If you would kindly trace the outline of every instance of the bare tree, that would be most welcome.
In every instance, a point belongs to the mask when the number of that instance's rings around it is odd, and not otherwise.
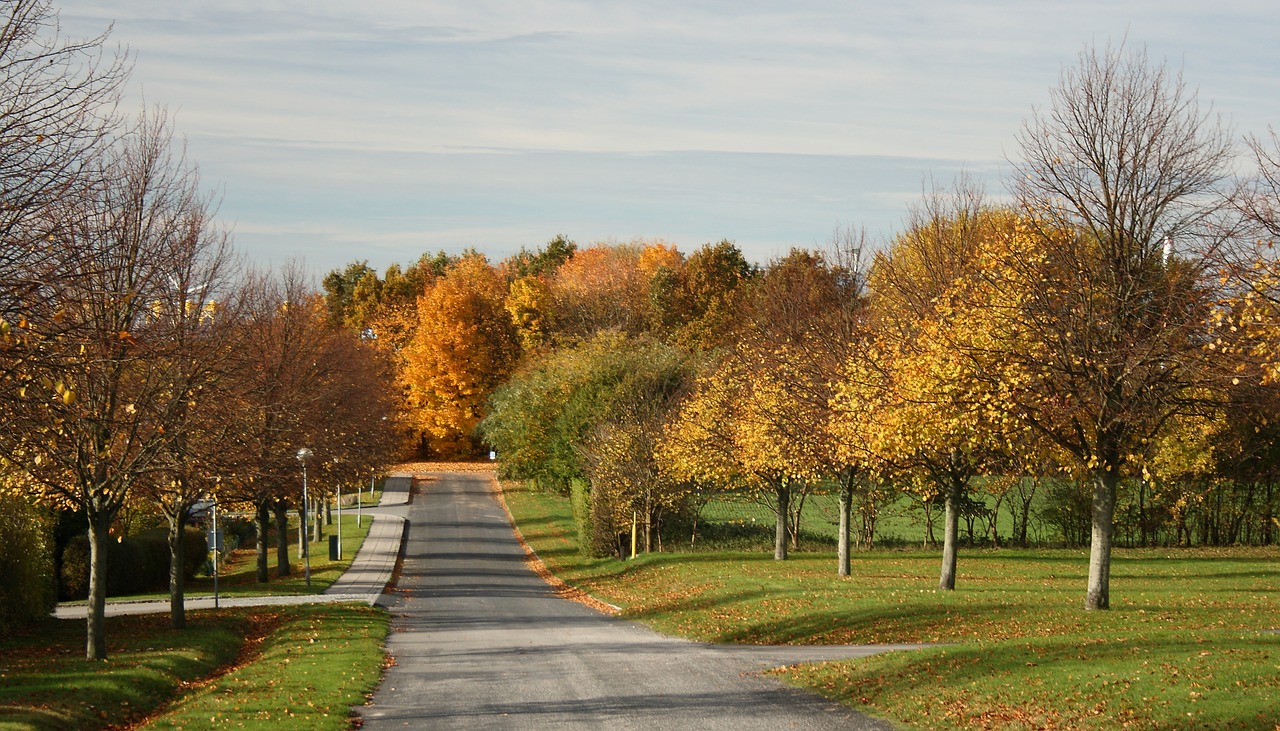
[[[57,15],[48,0],[11,0],[0,5],[0,243],[0,317],[16,323],[36,300],[50,295],[49,282],[59,280],[68,250],[49,236],[49,207],[77,194],[77,187],[96,169],[91,163],[115,126],[114,109],[120,88],[129,73],[125,55],[104,53],[107,34],[84,40],[72,40],[61,37]]]
[[[171,625],[175,628],[185,628],[183,535],[193,506],[201,499],[214,494],[217,481],[227,469],[224,456],[234,423],[226,418],[226,405],[219,390],[225,387],[236,345],[237,287],[238,261],[231,249],[228,233],[213,223],[213,200],[201,191],[198,171],[179,155],[168,164],[178,172],[174,205],[178,207],[175,235],[164,241],[168,262],[166,282],[151,305],[151,319],[164,322],[167,339],[164,350],[156,355],[169,379],[169,391],[176,404],[154,475],[137,483],[143,496],[155,503],[169,524]],[[156,112],[148,123],[154,128],[150,133],[162,144],[168,137],[162,113]]]
[[[1116,491],[1121,476],[1173,416],[1193,406],[1188,397],[1209,371],[1202,334],[1213,298],[1210,264],[1226,232],[1218,226],[1233,151],[1229,131],[1198,106],[1197,97],[1166,64],[1150,64],[1145,52],[1109,47],[1082,51],[1078,66],[1063,72],[1048,109],[1033,113],[1018,138],[1021,152],[1012,189],[1040,241],[1034,256],[1008,256],[995,287],[1022,287],[1020,305],[1004,311],[1002,327],[1027,344],[1003,356],[1025,371],[1032,385],[1011,395],[1023,419],[1072,456],[1078,468],[1090,475],[1093,485],[1091,557],[1085,608],[1109,608],[1109,576]]]

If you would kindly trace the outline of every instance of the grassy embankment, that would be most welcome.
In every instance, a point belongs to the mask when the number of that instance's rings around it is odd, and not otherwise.
[[[309,606],[192,612],[187,630],[170,630],[167,614],[107,618],[109,661],[93,662],[83,659],[84,625],[80,621],[52,620],[21,635],[0,640],[0,729],[83,729],[127,726],[150,718],[149,728],[214,728],[222,726],[253,728],[348,729],[350,706],[361,704],[381,676],[387,613],[359,605],[313,605]]]
[[[388,616],[381,610],[355,605],[317,605],[188,612],[188,629],[169,630],[167,613],[107,619],[108,662],[85,662],[83,620],[52,620],[21,635],[0,640],[0,729],[82,729],[126,726],[146,719],[150,728],[204,728],[219,727],[341,729],[349,727],[349,709],[375,687],[381,675]],[[253,548],[235,550],[220,570],[219,589],[223,595],[300,594],[322,592],[345,570],[367,533],[372,520],[366,515],[357,529],[355,512],[343,511],[342,561],[328,561],[327,538],[312,544],[312,588],[305,587],[302,563],[296,552],[296,527],[291,533],[292,576],[275,577],[273,549],[271,580],[266,586],[255,583]],[[212,578],[203,577],[187,583],[188,597],[212,593]],[[377,494],[364,505],[376,505]]]
[[[1117,550],[1112,570],[1112,610],[1099,612],[1081,610],[1087,571],[1087,550],[962,550],[956,592],[937,592],[938,552],[897,551],[854,554],[852,577],[836,577],[834,554],[805,553],[777,563],[765,552],[655,553],[630,562],[584,558],[578,553],[567,501],[506,483],[506,499],[527,541],[558,576],[596,597],[623,608],[623,615],[675,635],[715,642],[820,644],[857,643],[947,643],[930,649],[779,671],[788,680],[909,728],[985,728],[1276,729],[1280,721],[1280,634],[1269,631],[1280,626],[1280,551],[1273,549]]]

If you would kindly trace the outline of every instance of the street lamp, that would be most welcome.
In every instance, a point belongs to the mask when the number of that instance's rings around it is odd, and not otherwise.
[[[305,569],[305,580],[307,588],[310,589],[309,541],[306,540],[308,495],[307,488],[307,460],[313,456],[313,452],[309,448],[301,447],[296,454],[296,458],[302,464],[303,478],[303,499],[301,511],[300,530],[303,535],[303,553]]]
[[[341,478],[337,473],[338,465],[340,462],[340,457],[334,457],[336,490],[337,494],[337,521],[338,525],[337,532],[337,558],[341,561],[342,551],[342,507]]]
[[[361,485],[359,495],[359,499],[357,503],[357,526],[361,527],[362,512],[361,514],[363,500],[362,487]],[[376,470],[371,470],[370,491],[370,496],[372,499],[374,488],[374,483],[376,475]]]

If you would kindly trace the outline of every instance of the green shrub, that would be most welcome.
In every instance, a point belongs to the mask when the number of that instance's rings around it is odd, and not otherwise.
[[[570,493],[571,507],[577,530],[577,545],[585,552],[589,553],[593,531],[591,522],[590,487],[586,480],[575,478],[570,481]]]
[[[208,560],[210,549],[206,535],[202,530],[194,528],[187,528],[183,534],[184,548],[184,578],[192,579]],[[166,555],[165,565],[167,568],[168,562]]]
[[[252,547],[256,538],[256,525],[252,520],[242,517],[225,517],[219,516],[219,527],[223,532],[224,551],[229,551],[242,546],[247,547]]]
[[[168,589],[170,557],[166,529],[154,529],[142,534],[121,540],[112,539],[107,542],[106,570],[107,596],[120,596],[145,592],[162,591]],[[63,554],[61,580],[61,594],[63,599],[85,599],[88,594],[89,572],[89,542],[86,534],[71,538]],[[183,572],[186,579],[194,578],[207,559],[208,551],[206,537],[199,529],[189,528],[184,532]]]
[[[52,522],[47,512],[16,496],[0,494],[0,578],[0,632],[6,633],[13,628],[49,614],[53,609],[55,603]]]

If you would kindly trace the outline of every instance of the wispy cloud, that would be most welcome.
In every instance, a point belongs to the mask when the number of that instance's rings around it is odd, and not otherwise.
[[[62,1],[66,31],[86,36],[115,21],[115,37],[137,53],[133,95],[172,108],[208,178],[226,186],[225,216],[234,219],[240,243],[276,256],[303,249],[322,268],[340,265],[361,242],[379,241],[380,265],[416,257],[419,247],[515,249],[562,232],[583,238],[664,234],[689,247],[723,235],[751,242],[763,254],[825,236],[837,220],[891,231],[927,174],[966,168],[992,171],[1009,151],[1018,125],[1085,43],[1124,39],[1184,68],[1188,81],[1244,130],[1259,131],[1280,119],[1280,50],[1271,37],[1277,13],[1269,3],[1240,0],[1031,3],[1014,1],[880,3],[671,0],[648,2],[341,0],[223,0],[213,3]]]

